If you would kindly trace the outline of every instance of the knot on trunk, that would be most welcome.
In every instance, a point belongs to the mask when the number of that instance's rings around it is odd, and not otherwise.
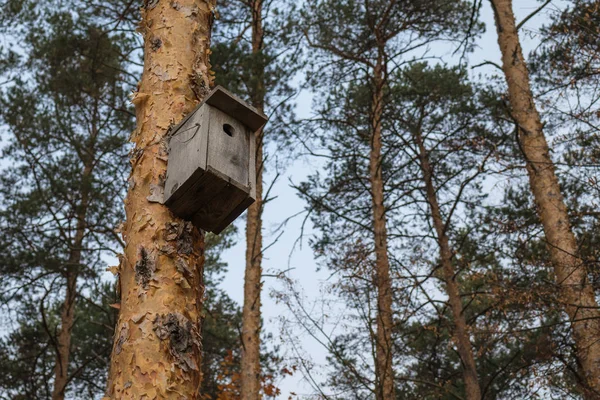
[[[184,371],[199,370],[194,358],[194,347],[199,348],[199,344],[198,335],[193,323],[180,313],[170,313],[166,315],[158,315],[154,321],[154,332],[161,341],[169,340],[169,352],[173,358],[176,365]]]
[[[163,43],[161,39],[157,37],[155,37],[150,40],[150,46],[153,51],[156,51],[161,48]]]
[[[144,288],[146,288],[153,275],[156,270],[156,263],[155,256],[147,251],[144,247],[140,247],[138,254],[138,260],[135,265],[134,269],[136,282]]]
[[[180,223],[172,222],[166,223],[165,240],[168,241],[176,241],[176,250],[179,255],[189,255],[192,253],[194,240],[193,234],[194,228],[192,223],[188,221]]]

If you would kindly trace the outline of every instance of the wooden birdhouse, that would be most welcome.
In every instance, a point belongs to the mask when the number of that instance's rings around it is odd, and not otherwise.
[[[219,86],[214,89],[197,108],[172,130],[169,143],[169,155],[165,188],[165,203],[175,215],[191,221],[198,228],[218,234],[231,223],[256,200],[255,134],[263,127],[267,120],[266,116]]]

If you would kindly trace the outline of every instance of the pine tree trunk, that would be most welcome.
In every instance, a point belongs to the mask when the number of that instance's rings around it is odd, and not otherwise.
[[[167,134],[169,127],[178,122],[208,93],[211,82],[209,58],[210,35],[213,16],[214,2],[206,0],[145,0],[140,27],[144,37],[145,55],[143,75],[133,102],[136,108],[137,128],[131,136],[136,148],[131,153],[132,170],[125,207],[127,219],[124,229],[125,251],[119,267],[121,300],[119,317],[116,329],[106,396],[112,399],[199,399],[201,352],[201,313],[204,290],[203,275],[204,253],[204,235],[189,223],[177,218],[161,203],[167,163]]]
[[[65,298],[61,314],[61,321],[60,330],[56,340],[57,350],[54,374],[54,383],[52,395],[52,400],[63,400],[65,397],[65,392],[68,381],[68,369],[70,354],[71,335],[74,322],[75,299],[77,292],[76,286],[77,280],[77,271],[68,271],[66,275],[67,282]]]
[[[261,295],[262,261],[262,235],[263,181],[262,177],[263,167],[263,140],[264,130],[260,130],[256,136],[256,202],[250,206],[247,215],[246,240],[246,262],[244,292],[244,302],[242,320],[242,338],[241,371],[241,400],[259,400],[261,383],[260,368]],[[263,47],[262,0],[255,0],[251,3],[252,9],[252,50],[254,55],[261,54]],[[263,113],[264,109],[264,70],[261,62],[258,66],[255,61],[253,68],[253,73],[256,84],[251,94],[253,106]]]
[[[391,336],[393,320],[392,307],[392,290],[388,252],[386,217],[386,212],[384,202],[384,188],[382,172],[382,139],[381,125],[383,113],[384,79],[384,74],[383,56],[380,56],[374,72],[374,87],[372,111],[372,133],[369,166],[372,202],[374,235],[376,262],[377,314],[376,353],[376,400],[395,400],[395,392],[393,370],[393,345]]]
[[[456,273],[452,262],[453,254],[445,228],[445,224],[442,217],[433,180],[433,171],[429,159],[428,153],[424,145],[421,131],[416,131],[415,136],[419,150],[419,154],[426,191],[427,201],[430,207],[440,253],[440,260],[445,284],[455,327],[454,335],[458,351],[462,364],[466,396],[466,400],[482,400],[475,360],[468,332],[468,327],[464,316],[459,287],[455,279]]]
[[[69,379],[68,371],[70,352],[72,331],[74,323],[74,316],[77,292],[77,279],[81,261],[83,240],[86,228],[86,216],[89,203],[89,190],[87,189],[88,181],[91,177],[93,168],[91,164],[87,164],[84,168],[82,176],[82,197],[77,212],[77,225],[74,239],[68,260],[67,270],[65,274],[66,281],[65,300],[62,308],[60,329],[56,340],[57,350],[54,374],[54,383],[52,395],[52,400],[63,400]]]
[[[503,70],[506,78],[513,118],[518,122],[520,146],[525,156],[531,189],[535,199],[538,213],[544,229],[545,237],[554,269],[555,278],[564,308],[571,321],[572,334],[576,345],[576,356],[583,376],[582,386],[586,399],[600,399],[600,313],[593,289],[589,282],[585,264],[578,254],[578,246],[573,232],[570,226],[566,205],[564,201],[544,133],[540,117],[535,105],[531,90],[528,70],[523,56],[513,13],[511,0],[491,0],[495,14],[499,45],[502,54]]]
[[[262,234],[261,230],[262,224],[261,214],[262,208],[262,175],[259,171],[259,164],[263,154],[262,147],[257,142],[257,170],[256,188],[257,200],[248,210],[246,233],[246,264],[244,288],[244,300],[242,320],[242,338],[241,371],[240,379],[242,400],[258,400],[260,396],[260,342],[261,320],[261,291],[262,285],[261,281],[262,271],[261,265],[262,257]],[[259,140],[260,133],[256,139]]]

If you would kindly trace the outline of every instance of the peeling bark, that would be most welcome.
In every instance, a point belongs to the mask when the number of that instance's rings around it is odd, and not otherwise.
[[[395,392],[393,370],[393,347],[391,335],[393,323],[392,304],[392,291],[387,239],[386,212],[384,202],[384,186],[382,172],[382,130],[381,125],[383,114],[383,101],[385,80],[386,74],[383,54],[380,53],[374,72],[374,86],[371,122],[371,146],[369,164],[373,218],[374,238],[376,261],[375,282],[377,289],[377,321],[376,344],[376,400],[395,400]]]
[[[133,99],[136,110],[137,128],[130,139],[136,144],[131,154],[132,171],[125,206],[127,218],[123,232],[126,248],[119,270],[121,294],[121,306],[111,361],[106,397],[113,399],[200,399],[201,312],[204,289],[203,277],[204,247],[204,235],[190,224],[177,218],[162,203],[161,192],[167,167],[164,140],[170,126],[180,120],[193,109],[212,84],[208,59],[214,2],[205,0],[152,0],[145,2],[139,30],[144,35],[145,47],[144,69],[139,88]]]
[[[145,289],[146,289],[156,269],[155,255],[149,254],[147,250],[143,247],[141,247],[138,253],[138,259],[134,267],[135,273],[136,282],[140,285]]]
[[[262,229],[263,191],[263,140],[264,130],[260,129],[256,136],[256,201],[249,207],[247,215],[246,238],[246,263],[244,289],[244,302],[242,318],[242,345],[240,383],[241,400],[259,400],[261,383],[260,358],[261,305],[262,249]],[[255,0],[251,2],[252,10],[252,50],[254,54],[261,53],[263,46],[262,9],[263,0]],[[252,95],[253,106],[263,113],[264,109],[264,71],[261,66],[255,66],[254,74],[257,84]]]
[[[545,136],[539,113],[536,107],[530,85],[529,73],[523,55],[513,13],[511,0],[490,0],[495,14],[499,45],[502,55],[503,70],[507,82],[512,115],[518,125],[520,146],[525,158],[530,184],[535,200],[554,270],[555,279],[561,302],[571,322],[572,335],[576,345],[576,354],[582,378],[580,384],[582,391],[587,399],[600,399],[600,313],[593,289],[589,281],[585,263],[579,255],[577,241],[571,228],[566,207]]]
[[[181,314],[177,313],[170,313],[166,315],[157,315],[155,320],[153,321],[154,327],[153,329],[159,339],[164,341],[168,340],[169,351],[177,366],[186,372],[193,370],[198,371],[198,365],[194,359],[194,348],[201,346],[199,332],[191,321]]]
[[[445,227],[445,223],[442,216],[433,180],[433,169],[430,163],[429,156],[424,144],[421,131],[416,131],[414,137],[419,150],[419,155],[426,192],[427,201],[430,207],[432,219],[437,236],[443,277],[454,322],[454,338],[462,365],[466,396],[466,400],[481,400],[481,389],[479,383],[475,360],[469,336],[468,327],[464,316],[459,287],[456,281],[457,273],[452,263],[453,253]]]

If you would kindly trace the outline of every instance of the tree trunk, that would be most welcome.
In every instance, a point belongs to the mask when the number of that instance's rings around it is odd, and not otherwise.
[[[256,134],[256,202],[249,207],[247,215],[246,238],[246,261],[242,323],[241,386],[241,400],[259,400],[261,383],[260,368],[261,297],[262,259],[262,234],[263,182],[262,178],[263,166],[263,143],[264,127]],[[253,54],[257,55],[261,53],[263,48],[262,0],[256,0],[251,3],[252,9],[252,48]],[[264,70],[261,62],[259,65],[254,65],[253,77],[256,81],[256,87],[252,88],[251,96],[253,105],[260,111],[264,112]]]
[[[54,374],[54,383],[52,395],[52,400],[64,400],[66,388],[69,380],[68,370],[70,354],[70,348],[77,292],[77,279],[81,262],[83,240],[86,228],[86,216],[89,203],[89,190],[87,189],[88,181],[91,177],[93,168],[91,164],[85,166],[82,176],[82,196],[77,213],[77,223],[75,235],[69,255],[67,269],[65,273],[66,283],[65,299],[61,314],[61,323],[59,332],[56,341],[57,350]]]
[[[201,315],[203,293],[204,235],[189,223],[177,218],[161,203],[167,163],[167,135],[169,127],[178,122],[208,93],[212,80],[209,73],[210,35],[213,16],[214,2],[207,0],[145,0],[140,27],[145,41],[144,69],[138,91],[132,100],[136,108],[137,128],[131,136],[136,148],[131,152],[132,170],[125,207],[127,219],[124,229],[125,250],[119,267],[121,300],[119,317],[116,329],[106,396],[112,399],[200,399]]]
[[[440,253],[440,260],[446,288],[455,327],[454,335],[458,351],[462,364],[466,396],[466,400],[482,400],[475,360],[468,332],[468,327],[464,316],[459,287],[455,279],[457,275],[452,262],[453,254],[446,231],[433,181],[433,170],[429,161],[429,156],[424,144],[421,132],[417,130],[415,137],[419,150],[419,155],[426,191],[427,201],[430,207]]]
[[[391,336],[393,320],[392,309],[392,291],[388,253],[386,218],[386,212],[384,202],[384,188],[382,172],[382,130],[381,125],[383,112],[384,88],[385,82],[384,75],[383,54],[378,60],[374,73],[374,86],[372,112],[372,133],[369,166],[373,214],[373,221],[376,263],[377,311],[376,354],[376,400],[395,400],[395,392],[393,370],[393,345]]]
[[[576,346],[576,355],[582,375],[581,383],[586,399],[600,399],[600,314],[593,290],[588,278],[585,264],[578,254],[578,246],[570,225],[567,211],[543,131],[543,126],[532,95],[528,71],[522,52],[514,17],[511,0],[490,0],[495,14],[499,45],[502,55],[503,69],[507,82],[512,115],[518,125],[520,146],[525,156],[531,189],[534,196],[539,216],[544,229],[545,237],[554,269],[555,279],[564,308],[570,319],[573,336]]]

